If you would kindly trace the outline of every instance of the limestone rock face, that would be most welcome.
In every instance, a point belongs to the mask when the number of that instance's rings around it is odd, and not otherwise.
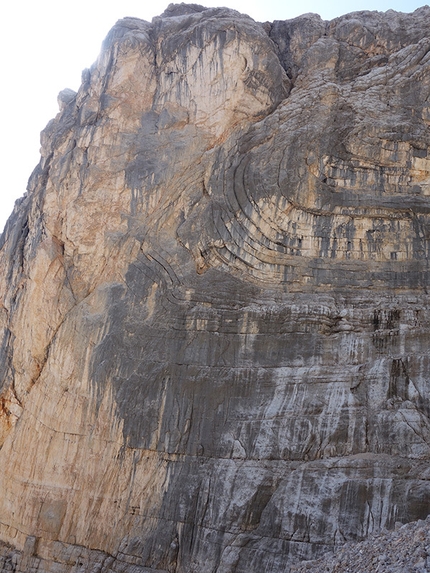
[[[78,94],[66,89],[59,96],[60,112],[42,134],[41,162],[30,177],[28,193],[17,205],[0,240],[0,508],[1,570],[196,573],[282,572],[293,560],[316,557],[330,547],[430,514],[430,298],[426,289],[430,279],[430,8],[424,7],[411,14],[359,12],[328,22],[309,14],[293,20],[262,24],[231,10],[175,4],[151,23],[129,18],[119,21],[109,33],[97,62],[85,72]]]

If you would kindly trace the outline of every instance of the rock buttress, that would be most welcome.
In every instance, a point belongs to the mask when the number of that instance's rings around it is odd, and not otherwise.
[[[424,7],[413,14],[358,12],[326,23],[314,15],[262,25],[232,10],[173,5],[151,24],[131,17],[118,22],[107,37],[97,63],[85,72],[79,93],[60,92],[60,112],[42,133],[42,157],[1,238],[0,313],[0,538],[4,541],[0,570],[148,572],[281,572],[294,560],[318,556],[333,545],[430,514],[429,313],[430,164],[429,160],[430,12]]]

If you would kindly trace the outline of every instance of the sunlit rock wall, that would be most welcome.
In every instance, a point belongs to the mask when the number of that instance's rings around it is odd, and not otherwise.
[[[0,570],[70,573],[74,571],[201,573],[284,572],[292,560],[313,557],[346,540],[363,538],[373,531],[430,514],[429,240],[430,236],[430,8],[418,9],[414,14],[359,12],[326,23],[314,14],[283,22],[260,24],[232,10],[175,5],[150,23],[130,18],[118,22],[106,38],[99,60],[85,73],[78,94],[65,90],[59,94],[60,112],[42,134],[41,162],[30,178],[27,195],[17,205],[0,240],[0,538],[3,542]]]

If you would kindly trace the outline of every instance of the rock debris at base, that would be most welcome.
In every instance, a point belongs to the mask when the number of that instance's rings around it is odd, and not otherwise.
[[[337,548],[334,553],[327,553],[324,557],[317,560],[307,561],[291,567],[291,573],[430,573],[430,518],[402,525],[397,522],[395,531],[384,531],[380,533],[371,535],[365,540],[361,542],[349,542],[342,546]]]

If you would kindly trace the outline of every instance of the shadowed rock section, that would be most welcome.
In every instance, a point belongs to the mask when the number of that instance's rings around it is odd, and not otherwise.
[[[0,571],[147,573],[281,573],[295,560],[315,558],[334,546],[430,514],[429,251],[430,229],[430,9],[424,6],[412,14],[357,12],[326,23],[312,13],[289,21],[260,24],[230,9],[174,4],[150,23],[129,17],[118,22],[106,38],[99,59],[84,75],[79,91],[64,90],[59,95],[60,112],[42,133],[42,157],[0,240],[0,540]]]

